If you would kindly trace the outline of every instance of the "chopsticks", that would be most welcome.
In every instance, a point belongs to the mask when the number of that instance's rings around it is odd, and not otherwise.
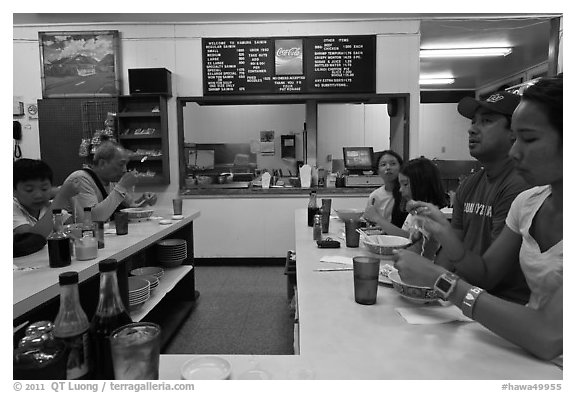
[[[338,271],[350,271],[354,269],[351,267],[346,267],[344,268],[322,268],[314,269],[313,271],[319,272]]]

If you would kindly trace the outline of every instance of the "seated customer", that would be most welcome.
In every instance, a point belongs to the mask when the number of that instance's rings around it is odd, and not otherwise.
[[[92,207],[92,221],[107,221],[117,209],[129,207],[138,207],[155,204],[157,198],[155,194],[145,192],[138,200],[132,200],[130,193],[137,181],[135,175],[127,170],[128,155],[122,146],[112,141],[106,141],[101,143],[95,152],[92,166],[83,168],[74,172],[68,176],[67,180],[75,179],[79,182],[80,192],[75,198],[77,205],[75,211],[77,222],[81,222],[83,215],[82,207]],[[110,189],[112,182],[117,182],[114,186]]]
[[[419,202],[415,203],[415,210],[424,216],[423,226],[439,240],[448,256],[456,263],[459,272],[464,271],[490,285],[519,263],[531,291],[528,304],[524,306],[494,296],[454,275],[441,266],[429,263],[419,256],[408,251],[398,251],[396,265],[403,280],[418,285],[433,286],[449,300],[463,310],[464,314],[474,319],[495,333],[525,349],[539,358],[561,362],[560,356],[563,352],[563,85],[561,77],[541,80],[526,90],[512,117],[512,126],[516,140],[509,153],[513,159],[518,172],[532,188],[520,193],[513,202],[507,217],[505,227],[497,238],[483,255],[476,255],[469,251],[454,232],[439,210],[430,204]]]
[[[62,209],[69,203],[71,198],[78,193],[78,188],[76,183],[72,181],[65,181],[51,202],[53,172],[50,167],[43,161],[23,158],[13,163],[13,233],[33,232],[46,237],[51,233],[53,227],[52,214],[52,209]],[[64,215],[70,217],[68,213]]]
[[[402,226],[407,215],[400,207],[402,198],[398,181],[398,174],[403,161],[399,154],[391,150],[386,150],[375,154],[377,166],[377,171],[384,181],[384,185],[373,191],[369,196],[363,217],[368,221],[379,226],[383,226],[390,223],[399,228]]]
[[[37,251],[43,247],[46,241],[46,237],[50,234],[53,228],[52,209],[62,208],[69,203],[69,199],[75,195],[78,191],[76,184],[70,181],[64,183],[51,201],[53,172],[49,166],[41,160],[21,159],[13,163],[13,216],[14,256],[26,255]],[[70,217],[69,213],[65,213],[65,217]]]
[[[435,164],[427,158],[422,157],[413,159],[401,167],[399,175],[400,192],[405,201],[417,200],[427,202],[432,204],[440,209],[447,206],[447,196],[444,191],[441,183],[439,171]],[[417,217],[412,214],[408,214],[401,229],[395,227],[388,223],[385,229],[387,233],[394,235],[408,237],[410,236],[415,243],[410,249],[419,253],[429,259],[433,259],[439,247],[439,243],[428,233],[417,226]]]

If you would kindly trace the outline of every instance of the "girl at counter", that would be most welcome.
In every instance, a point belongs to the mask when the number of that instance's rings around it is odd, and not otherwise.
[[[526,90],[512,117],[512,128],[516,135],[516,140],[509,153],[514,160],[519,174],[533,187],[519,194],[512,204],[506,220],[506,226],[483,256],[474,255],[466,249],[451,229],[448,222],[436,207],[429,203],[415,202],[410,208],[424,216],[423,226],[438,239],[454,261],[468,271],[489,282],[506,273],[508,266],[519,262],[531,291],[529,302],[524,306],[495,297],[437,265],[428,263],[420,256],[405,250],[397,252],[398,259],[395,265],[404,281],[417,285],[432,287],[444,298],[461,308],[464,314],[474,319],[495,333],[518,345],[539,358],[562,364],[563,342],[563,135],[563,83],[561,77],[541,80]]]
[[[391,150],[387,150],[374,154],[377,158],[377,171],[384,181],[384,185],[373,191],[369,196],[363,217],[368,221],[384,228],[384,226],[394,226],[398,229],[402,226],[407,215],[401,208],[402,197],[398,178],[399,171],[403,161],[399,154]]]

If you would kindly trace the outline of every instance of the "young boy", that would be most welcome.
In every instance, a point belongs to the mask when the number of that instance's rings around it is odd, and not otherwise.
[[[20,159],[13,163],[13,234],[34,233],[46,238],[52,230],[53,225],[52,216],[52,209],[62,208],[68,204],[71,197],[78,193],[76,182],[65,182],[57,192],[52,201],[50,201],[53,194],[52,189],[53,174],[51,168],[42,160]],[[68,213],[64,213],[66,219],[70,217]]]

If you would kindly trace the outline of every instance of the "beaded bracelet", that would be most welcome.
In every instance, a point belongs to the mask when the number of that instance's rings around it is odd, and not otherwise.
[[[476,287],[471,287],[468,291],[462,302],[461,309],[464,315],[469,318],[473,319],[473,312],[475,304],[477,299],[484,291],[483,289]]]

